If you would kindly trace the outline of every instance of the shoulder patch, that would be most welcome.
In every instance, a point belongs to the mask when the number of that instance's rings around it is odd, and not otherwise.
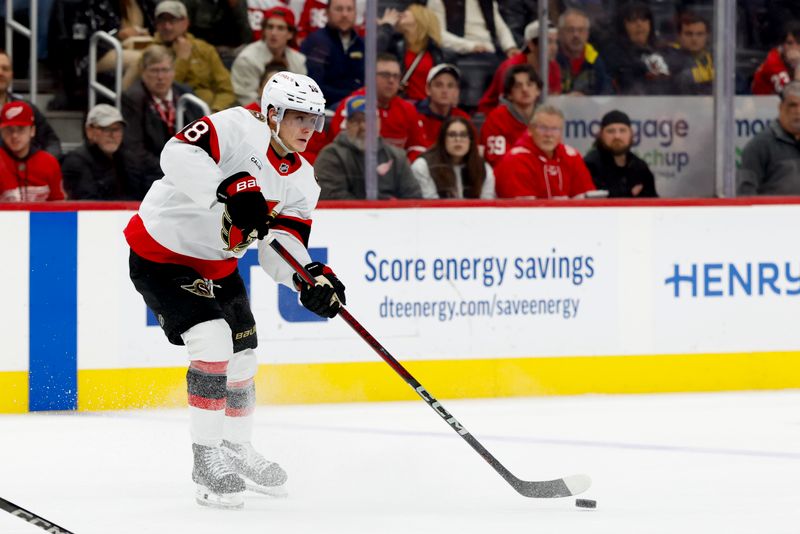
[[[266,118],[261,112],[252,110],[248,110],[256,119],[262,122],[266,122]]]
[[[515,147],[510,150],[509,154],[515,154],[513,155],[520,154],[530,154],[531,152],[530,150],[524,147]]]
[[[564,147],[567,155],[571,157],[578,155],[578,151],[576,149],[569,145],[564,144]]]

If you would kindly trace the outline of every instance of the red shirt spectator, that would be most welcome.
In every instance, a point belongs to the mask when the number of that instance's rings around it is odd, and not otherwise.
[[[560,111],[552,106],[544,106],[538,109],[530,128],[519,139],[509,153],[495,168],[497,197],[504,198],[531,197],[536,198],[569,198],[579,196],[595,189],[591,176],[579,152],[573,148],[562,143],[564,119]]]
[[[459,85],[460,79],[460,71],[453,64],[441,63],[429,71],[425,90],[428,97],[417,103],[416,108],[428,142],[428,148],[434,144],[437,139],[443,123],[448,117],[462,117],[471,122],[468,114],[457,107],[460,93]]]
[[[34,116],[32,109],[27,103],[20,101],[6,103],[0,112],[0,134],[3,140],[3,145],[0,149],[0,201],[31,201],[64,200],[61,169],[56,158],[46,152],[33,148],[31,144],[35,135]]]
[[[783,43],[770,51],[765,60],[755,72],[751,88],[753,94],[760,95],[780,94],[786,84],[793,80],[800,79],[800,21],[789,23],[786,28]]]
[[[290,0],[247,0],[248,18],[253,37],[254,42],[259,41],[262,37],[262,31],[264,17],[275,7],[285,8],[289,8]]]
[[[417,115],[417,110],[413,105],[398,96],[400,76],[400,66],[396,57],[390,54],[380,54],[377,60],[377,80],[376,84],[380,122],[380,136],[388,143],[405,150],[411,162],[429,147],[423,126]],[[327,139],[334,139],[342,129],[345,105],[349,97],[339,103]],[[362,88],[354,92],[350,96],[365,96],[366,90]]]
[[[507,152],[516,141],[525,131],[540,93],[541,83],[532,66],[527,63],[523,65],[515,65],[508,70],[505,79],[504,96],[508,102],[500,105],[489,114],[481,130],[480,144],[483,148],[483,158],[494,167]]]
[[[515,65],[531,64],[536,70],[538,75],[539,55],[539,35],[538,20],[526,25],[524,38],[526,45],[525,50],[505,60],[496,71],[491,83],[484,93],[478,104],[478,112],[488,113],[499,104],[499,98],[502,93],[505,74],[509,68]],[[548,93],[558,95],[561,91],[561,70],[555,58],[558,51],[557,30],[553,27],[548,27],[548,34]]]

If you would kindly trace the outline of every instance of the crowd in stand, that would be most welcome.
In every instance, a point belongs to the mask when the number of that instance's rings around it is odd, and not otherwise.
[[[657,197],[655,178],[645,162],[632,152],[633,136],[630,116],[622,109],[603,114],[595,143],[585,156],[564,142],[565,116],[570,112],[544,101],[539,47],[547,45],[547,92],[552,95],[711,95],[715,72],[711,45],[711,26],[702,2],[679,2],[666,32],[647,2],[550,1],[552,21],[540,25],[535,0],[450,0],[394,1],[378,14],[376,80],[365,80],[364,3],[359,0],[106,0],[94,1],[54,0],[50,19],[48,60],[57,65],[61,91],[51,105],[62,109],[85,105],[90,34],[106,30],[122,44],[122,109],[101,103],[86,112],[83,146],[66,153],[41,111],[8,90],[13,76],[12,58],[0,52],[0,200],[139,200],[160,176],[159,154],[166,141],[176,133],[176,106],[182,94],[194,94],[213,112],[239,105],[258,111],[261,89],[272,74],[283,69],[309,75],[321,85],[330,115],[325,131],[313,137],[304,157],[314,163],[324,199],[365,199],[364,156],[366,131],[365,84],[375,84],[378,103],[377,173],[379,198],[522,198]],[[779,118],[746,145],[738,174],[739,194],[800,194],[800,20],[788,17],[749,83],[752,94],[780,94]],[[97,71],[113,72],[117,53],[109,47],[98,54]],[[187,124],[204,113],[190,103],[185,113]]]

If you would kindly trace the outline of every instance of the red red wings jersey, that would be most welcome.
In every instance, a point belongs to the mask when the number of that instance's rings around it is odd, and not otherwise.
[[[540,198],[573,197],[595,189],[591,176],[579,152],[568,145],[558,144],[551,159],[535,145],[530,133],[526,132],[517,142],[506,157],[495,168],[497,198],[531,197]]]
[[[264,115],[237,106],[194,121],[168,141],[162,152],[160,161],[164,177],[153,184],[125,232],[129,244],[136,253],[150,261],[176,263],[191,266],[206,278],[219,278],[230,273],[253,239],[232,226],[224,205],[218,201],[217,192],[221,185],[229,182],[231,177],[243,177],[255,180],[275,218],[271,227],[280,241],[304,264],[311,261],[306,248],[311,226],[311,214],[317,203],[320,191],[311,165],[299,155],[293,153],[281,159],[270,145],[270,132]],[[263,241],[259,243],[259,257],[264,268],[276,281],[290,285],[292,271]]]
[[[24,159],[16,159],[4,149],[0,149],[0,201],[40,201],[63,200],[62,177],[61,169],[55,157],[45,151],[37,150],[31,153]]]
[[[755,74],[752,83],[752,94],[761,95],[779,94],[783,89],[783,87],[793,79],[793,75],[789,73],[788,68],[783,59],[781,52],[781,47],[776,47],[769,52],[764,62],[760,65]]]
[[[483,149],[484,158],[493,168],[510,149],[521,135],[527,131],[527,124],[518,117],[512,113],[508,106],[503,104],[494,109],[487,117],[485,122],[481,129],[480,145]]]
[[[406,151],[409,160],[413,161],[423,152],[427,149],[428,143],[423,126],[417,115],[417,111],[414,105],[398,96],[394,96],[386,108],[379,107],[380,120],[380,135],[386,142]],[[361,88],[342,100],[337,108],[331,124],[329,136],[331,140],[335,138],[341,130],[344,119],[346,102],[350,97],[365,95],[365,89]]]
[[[265,12],[274,7],[289,7],[290,0],[247,0],[248,19],[252,34],[252,41],[259,41],[262,37],[262,26]]]

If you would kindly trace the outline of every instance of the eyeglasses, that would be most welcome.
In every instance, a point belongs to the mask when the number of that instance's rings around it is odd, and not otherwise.
[[[460,132],[450,131],[451,132],[447,132],[446,137],[450,139],[469,139],[470,137],[469,133],[465,131],[464,132]]]
[[[398,73],[382,71],[383,72],[377,72],[376,75],[382,78],[389,80],[396,80],[400,81],[401,77],[400,73]]]
[[[174,67],[167,67],[157,68],[149,67],[144,69],[144,73],[145,72],[152,75],[166,75],[174,71]]]
[[[555,127],[547,126],[539,124],[535,124],[534,127],[537,131],[543,134],[557,134],[562,132],[562,127]]]

